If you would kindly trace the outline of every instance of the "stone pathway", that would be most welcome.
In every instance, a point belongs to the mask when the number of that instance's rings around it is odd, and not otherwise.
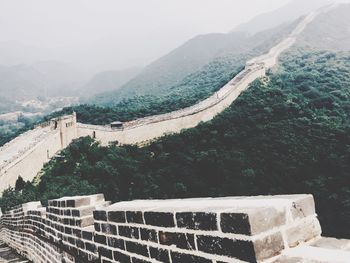
[[[31,262],[29,261],[23,257],[17,254],[14,250],[10,248],[4,243],[0,241],[0,263],[27,263]]]

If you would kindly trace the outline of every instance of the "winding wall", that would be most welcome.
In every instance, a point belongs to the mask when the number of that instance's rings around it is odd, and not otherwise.
[[[0,148],[0,193],[10,186],[14,187],[17,179],[20,175],[25,181],[32,181],[37,174],[50,159],[63,149],[70,144],[73,139],[77,138],[77,127],[75,114],[69,116],[65,116],[53,120],[23,134],[6,144]]]
[[[210,120],[225,109],[255,80],[261,77],[265,76],[266,70],[276,65],[279,55],[284,51],[291,47],[295,42],[297,37],[305,28],[319,13],[327,11],[330,7],[311,13],[303,19],[301,21],[290,35],[271,49],[268,53],[248,61],[244,70],[212,96],[192,106],[176,111],[168,113],[139,119],[124,123],[123,129],[114,129],[104,126],[89,125],[77,123],[75,115],[62,117],[58,120],[52,120],[49,124],[44,127],[39,127],[22,135],[0,148],[0,193],[9,186],[14,186],[17,179],[20,175],[26,180],[32,180],[42,168],[44,164],[58,152],[66,147],[73,139],[84,136],[90,136],[97,139],[104,145],[117,141],[122,144],[135,144],[149,141],[168,133],[177,133],[184,129],[195,127],[201,122],[205,122]]]
[[[303,32],[306,27],[319,13],[327,11],[329,9],[320,9],[307,15],[297,26],[289,36],[272,48],[268,53],[248,61],[244,70],[212,96],[205,100],[193,106],[169,113],[143,118],[130,122],[124,123],[124,128],[120,130],[114,130],[110,128],[93,125],[78,124],[78,136],[91,136],[95,138],[105,145],[113,141],[117,141],[122,144],[136,144],[154,139],[168,133],[175,133],[185,129],[196,127],[201,122],[205,122],[210,120],[229,106],[242,92],[246,90],[253,81],[266,75],[266,70],[273,67],[277,64],[280,54],[290,48],[296,41],[298,35]]]

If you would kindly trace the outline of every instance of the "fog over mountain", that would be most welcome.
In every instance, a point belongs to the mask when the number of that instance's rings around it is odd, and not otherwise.
[[[28,1],[12,0],[0,0],[0,87],[2,101],[29,100],[39,97],[66,96],[88,96],[102,92],[118,90],[123,85],[123,90],[136,89],[140,86],[147,92],[148,87],[152,88],[166,85],[170,86],[179,82],[188,75],[197,71],[228,47],[240,49],[247,39],[247,35],[253,35],[258,31],[271,29],[285,23],[290,22],[314,8],[324,5],[329,0],[313,0],[309,1],[295,0],[267,0],[263,1],[253,0],[240,1],[224,0],[177,0],[138,0],[122,1],[106,0],[102,2],[95,0],[63,0],[57,1],[35,0]]]
[[[38,60],[57,60],[70,64],[76,68],[95,73],[106,70],[116,70],[145,65],[170,51],[196,35],[217,32],[227,32],[236,25],[248,20],[260,13],[270,11],[285,4],[289,0],[269,0],[264,2],[255,0],[242,1],[238,5],[237,1],[225,0],[216,1],[212,0],[193,0],[189,1],[157,0],[144,1],[140,0],[122,1],[106,0],[102,2],[95,0],[84,1],[78,0],[64,0],[56,1],[34,0],[29,1],[9,0],[0,0],[0,29],[2,33],[0,37],[0,64],[7,65],[23,63],[32,63]]]

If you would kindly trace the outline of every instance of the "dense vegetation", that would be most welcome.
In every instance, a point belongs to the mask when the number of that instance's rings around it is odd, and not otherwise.
[[[61,157],[53,159],[44,169],[44,173],[39,184],[34,186],[30,183],[18,182],[16,189],[8,189],[1,200],[0,205],[4,208],[17,203],[36,199],[44,201],[61,196],[103,192],[107,199],[114,201],[138,198],[162,198],[210,196],[307,193],[314,193],[318,212],[325,234],[350,238],[350,183],[348,179],[350,168],[350,54],[315,51],[295,50],[283,58],[282,66],[268,81],[264,80],[255,82],[252,87],[237,99],[230,108],[210,122],[176,135],[166,136],[146,147],[128,146],[118,147],[114,145],[102,147],[90,138],[80,138],[62,152]]]
[[[237,74],[243,67],[246,56],[241,56],[238,58],[229,57],[217,59],[206,66],[200,71],[193,74],[184,79],[182,83],[163,93],[157,96],[148,95],[140,96],[136,96],[122,101],[111,107],[104,107],[93,105],[82,105],[66,108],[47,117],[50,118],[63,114],[69,114],[73,111],[77,112],[78,120],[83,123],[100,124],[106,124],[116,120],[125,121],[132,120],[141,117],[149,116],[168,112],[190,106],[206,98],[219,89]]]

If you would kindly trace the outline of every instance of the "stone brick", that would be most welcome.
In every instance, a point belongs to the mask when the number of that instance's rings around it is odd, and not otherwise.
[[[285,247],[284,245],[284,241],[281,232],[276,232],[278,233],[272,234],[264,238],[254,241],[254,248],[257,260],[263,261],[263,260],[271,258],[280,254]]]
[[[77,222],[76,225],[80,227],[85,227],[90,226],[94,224],[94,220],[92,216],[89,216],[81,218],[76,221]]]
[[[94,241],[101,244],[107,245],[106,236],[98,234],[95,234],[94,237]]]
[[[300,198],[297,200],[293,201],[291,211],[292,215],[294,219],[307,217],[308,216],[313,215],[316,213],[315,209],[315,205],[313,196],[309,195],[302,198]]]
[[[154,247],[149,247],[150,257],[161,262],[168,263],[170,263],[170,260],[169,251],[167,250]]]
[[[129,238],[139,239],[139,228],[133,227],[123,226],[119,226],[118,228],[118,232],[120,236],[128,237]]]
[[[102,232],[107,234],[116,235],[117,233],[117,227],[114,225],[109,224],[107,223],[103,223],[102,225],[101,223],[101,228]]]
[[[173,213],[157,212],[145,212],[144,215],[145,220],[145,224],[154,226],[165,227],[175,227],[174,218],[174,217]]]
[[[132,263],[152,263],[150,261],[137,258],[132,258]]]
[[[126,250],[129,252],[141,255],[147,257],[149,257],[148,250],[147,246],[134,242],[129,241],[125,241]]]
[[[127,222],[130,223],[134,223],[141,224],[145,223],[143,221],[143,217],[142,212],[138,211],[127,211],[126,214]]]
[[[114,260],[121,263],[131,263],[131,258],[127,255],[123,253],[117,252],[119,251],[115,251],[113,252],[114,258]]]
[[[173,252],[171,252],[171,255],[172,263],[212,263],[212,261],[211,260],[196,256],[188,254]]]
[[[120,249],[125,250],[125,244],[123,239],[112,237],[107,237],[108,242],[108,246],[115,248],[116,248]]]
[[[217,230],[217,215],[214,213],[194,212],[196,213],[190,212],[183,212],[181,213],[176,213],[177,225],[178,227],[196,230],[200,230],[213,231]]]
[[[126,221],[126,216],[124,211],[108,211],[108,221],[119,223],[125,223]]]
[[[86,242],[85,244],[86,250],[87,250],[93,253],[97,253],[97,247],[96,245],[92,243]]]
[[[305,220],[294,226],[288,228],[286,231],[287,242],[290,247],[294,247],[300,244],[301,243],[308,241],[320,235],[321,233],[321,228],[319,223],[317,219],[313,218],[312,220]]]
[[[220,221],[221,223],[221,228],[224,233],[231,233],[247,235],[255,235],[267,231],[276,227],[284,225],[286,222],[286,211],[279,211],[272,207],[267,208],[255,209],[246,213],[236,213],[232,212],[222,213]]]
[[[95,231],[100,232],[101,232],[101,224],[96,222],[95,221],[94,226]]]
[[[92,240],[93,236],[93,233],[88,231],[82,231],[82,238],[88,240]]]
[[[106,248],[101,246],[101,247],[98,248],[98,251],[100,255],[106,257],[110,259],[113,259],[113,254],[112,250]]]
[[[195,248],[194,235],[192,234],[179,233],[167,232],[160,231],[159,234],[159,240],[160,244],[165,245],[171,246],[174,245],[179,248],[190,250],[195,250]]]
[[[157,244],[158,240],[158,235],[157,231],[156,231],[152,229],[140,228],[141,239],[147,241],[156,242]]]
[[[76,197],[73,199],[71,199],[67,200],[67,207],[78,207],[90,205],[90,200],[92,199],[88,196],[84,197]]]
[[[198,250],[207,253],[217,255],[226,256],[243,260],[250,262],[256,262],[255,253],[254,247],[252,241],[246,241],[213,236],[197,235],[197,242]]]
[[[96,210],[94,211],[93,212],[93,216],[94,220],[101,221],[107,221],[107,215],[106,211],[102,210]]]

